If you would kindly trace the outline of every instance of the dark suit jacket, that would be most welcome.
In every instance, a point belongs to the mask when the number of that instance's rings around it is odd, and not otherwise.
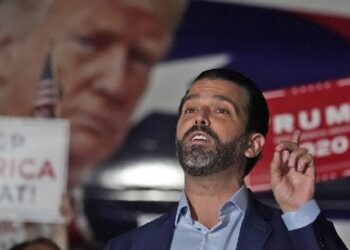
[[[343,242],[338,236],[332,224],[326,220],[326,219],[321,213],[314,223],[300,229],[288,231],[281,217],[281,211],[277,209],[266,206],[258,201],[250,194],[248,207],[241,227],[237,246],[236,250],[258,250],[262,249],[277,250],[314,250],[318,249],[337,250],[342,250],[347,249]],[[109,241],[105,250],[169,250],[170,248],[175,226],[175,222],[176,210],[171,212],[141,227],[119,236]]]

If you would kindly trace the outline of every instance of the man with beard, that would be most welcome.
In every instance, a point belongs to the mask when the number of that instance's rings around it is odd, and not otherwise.
[[[173,250],[200,249],[296,249],[347,249],[337,234],[332,224],[327,221],[313,198],[315,186],[315,168],[312,156],[303,148],[299,147],[300,131],[294,132],[290,141],[281,142],[276,147],[271,166],[271,188],[280,210],[261,204],[244,184],[244,178],[254,166],[261,154],[268,128],[269,114],[266,102],[261,92],[252,81],[240,73],[225,69],[213,69],[201,73],[194,81],[180,104],[176,136],[177,152],[179,160],[185,172],[185,187],[177,209],[135,230],[111,240],[107,246],[106,250],[127,249],[169,249]]]

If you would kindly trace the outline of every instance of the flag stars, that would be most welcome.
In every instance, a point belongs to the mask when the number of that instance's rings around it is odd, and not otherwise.
[[[331,82],[327,81],[328,82],[323,82],[315,84],[305,85],[291,88],[291,93],[294,95],[304,94],[312,92],[321,91],[326,89],[330,89],[332,86]]]

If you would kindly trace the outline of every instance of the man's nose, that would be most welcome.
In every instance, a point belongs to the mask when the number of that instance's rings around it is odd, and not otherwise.
[[[127,50],[124,46],[119,46],[105,52],[103,56],[100,61],[100,73],[94,84],[94,89],[100,92],[111,95],[115,97],[124,96],[128,93],[130,85],[125,81],[125,77],[127,73],[126,71],[127,55]]]
[[[208,108],[203,108],[199,110],[198,110],[196,115],[195,118],[195,125],[198,125],[209,126],[210,124],[209,114],[210,112]]]

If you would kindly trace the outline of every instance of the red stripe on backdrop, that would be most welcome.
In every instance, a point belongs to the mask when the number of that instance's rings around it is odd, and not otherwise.
[[[318,14],[304,13],[295,13],[299,16],[307,20],[317,24],[332,31],[350,41],[350,18],[341,17]]]

